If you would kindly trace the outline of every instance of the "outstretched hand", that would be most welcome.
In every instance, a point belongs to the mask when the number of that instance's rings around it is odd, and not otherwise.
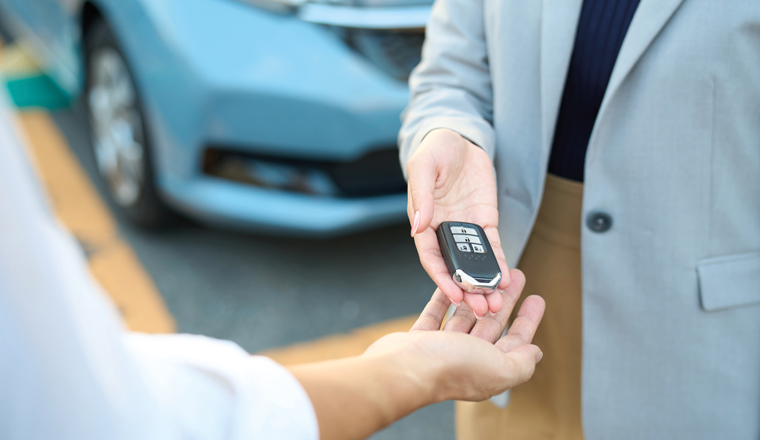
[[[502,292],[497,294],[504,306],[496,314],[477,320],[466,304],[461,306],[444,325],[443,320],[452,301],[438,289],[410,331],[389,334],[376,341],[360,356],[321,362],[291,366],[290,370],[308,394],[316,413],[321,438],[354,440],[364,438],[418,409],[437,402],[451,399],[477,401],[484,400],[528,380],[543,354],[531,341],[542,318],[545,306],[543,299],[533,295],[525,299],[507,334],[502,337],[507,321],[521,294],[526,279],[519,270],[511,270],[512,283]]]
[[[506,335],[502,337],[509,317],[521,294],[525,281],[524,275],[518,270],[511,270],[512,282],[503,293],[498,293],[504,307],[494,315],[477,320],[466,305],[459,307],[439,332],[451,301],[438,288],[409,333],[394,333],[380,339],[367,349],[365,356],[382,355],[390,353],[401,354],[394,359],[404,359],[401,366],[420,376],[419,383],[429,383],[435,402],[450,399],[477,401],[484,400],[526,381],[532,376],[536,364],[543,356],[541,350],[531,342],[544,313],[545,303],[540,296],[531,296],[525,299]]]
[[[509,273],[497,228],[498,218],[496,185],[492,162],[486,152],[455,132],[444,129],[438,129],[430,132],[423,140],[407,164],[408,181],[408,214],[412,227],[411,234],[414,238],[422,265],[441,291],[457,306],[463,301],[478,318],[485,316],[486,312],[497,313],[502,308],[501,297],[496,291],[487,294],[464,292],[453,280],[442,257],[435,230],[443,221],[460,221],[479,224],[486,233],[503,275],[498,290],[504,290],[510,283]]]

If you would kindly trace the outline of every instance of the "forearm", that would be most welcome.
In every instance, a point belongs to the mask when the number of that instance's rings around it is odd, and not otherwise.
[[[430,381],[411,368],[396,356],[365,356],[294,366],[289,368],[300,382],[312,401],[317,416],[321,440],[335,440],[362,439],[420,408],[433,403],[437,400],[432,386],[428,385]]]

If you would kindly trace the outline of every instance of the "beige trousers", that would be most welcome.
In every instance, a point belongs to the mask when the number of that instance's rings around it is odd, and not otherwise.
[[[506,408],[500,409],[488,401],[480,403],[457,402],[456,410],[457,440],[486,440],[490,439],[521,440],[551,439],[556,440],[579,440],[583,438],[581,423],[580,401],[581,331],[582,327],[580,237],[583,184],[549,175],[547,179],[545,192],[534,229],[518,266],[527,276],[523,297],[537,293],[546,300],[547,309],[534,341],[545,353],[531,381],[512,389],[510,402]]]

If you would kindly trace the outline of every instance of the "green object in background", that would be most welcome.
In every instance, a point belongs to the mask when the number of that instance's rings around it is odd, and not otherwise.
[[[57,109],[67,107],[71,103],[71,99],[49,76],[39,73],[34,73],[30,75],[14,78],[4,78],[5,83],[11,98],[15,106],[20,108],[35,107],[42,107],[48,109]]]
[[[14,44],[2,47],[0,54],[0,81],[5,84],[12,102],[19,108],[40,107],[48,109],[56,109],[69,106],[72,100],[71,96],[58,86],[56,82],[41,70],[27,51],[20,45]]]

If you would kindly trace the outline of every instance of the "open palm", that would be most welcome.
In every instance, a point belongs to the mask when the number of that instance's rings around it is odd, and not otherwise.
[[[411,355],[412,371],[427,370],[426,379],[438,377],[441,382],[434,387],[442,394],[436,401],[450,399],[480,401],[500,393],[527,380],[532,374],[536,364],[543,355],[538,347],[531,343],[545,310],[545,301],[536,295],[527,297],[522,304],[506,335],[502,336],[509,318],[521,295],[525,282],[524,274],[514,268],[511,272],[513,282],[500,296],[505,305],[500,312],[477,321],[466,304],[462,306],[443,324],[450,301],[438,288],[409,333],[393,333],[378,340],[367,349],[364,355],[405,352]]]
[[[496,185],[492,162],[483,150],[454,132],[442,129],[429,132],[407,164],[409,179],[408,215],[412,224],[412,232],[422,265],[443,293],[455,304],[465,301],[479,319],[487,312],[496,313],[502,308],[501,296],[492,292],[465,292],[453,281],[441,253],[435,231],[443,221],[460,221],[478,224],[485,230],[504,277],[498,287],[501,291],[509,285],[509,273],[497,230],[498,218]]]

